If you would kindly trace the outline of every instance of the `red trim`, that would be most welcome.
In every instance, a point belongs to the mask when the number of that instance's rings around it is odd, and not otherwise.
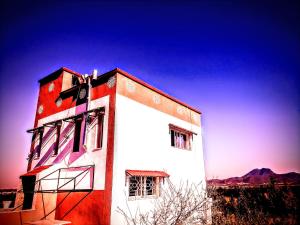
[[[112,71],[114,71],[120,73],[130,79],[158,93],[163,96],[172,100],[194,111],[200,114],[202,113],[199,110],[192,107],[173,97],[154,87],[141,80],[134,76],[119,68],[117,68]]]
[[[162,171],[154,171],[138,170],[126,170],[126,175],[133,176],[145,176],[162,177],[169,177],[170,175]]]
[[[109,225],[111,221],[111,213],[112,195],[113,173],[114,151],[114,138],[115,122],[115,118],[116,96],[116,84],[111,90],[110,94],[109,107],[108,127],[107,148],[106,168],[105,181],[105,188],[104,193],[105,193],[104,197],[103,212],[102,220],[101,224]]]
[[[41,166],[34,169],[33,170],[22,175],[19,177],[28,176],[33,176],[37,174],[50,167],[52,165],[44,165],[46,166]]]
[[[184,133],[197,135],[198,134],[194,132],[183,128],[177,126],[173,124],[169,124],[169,129],[176,130],[180,132],[183,132]]]

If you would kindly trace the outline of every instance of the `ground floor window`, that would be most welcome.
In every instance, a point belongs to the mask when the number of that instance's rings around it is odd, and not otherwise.
[[[158,195],[160,194],[156,192],[158,191],[156,187],[157,186],[159,185],[159,179],[158,177],[146,176],[148,177],[140,176],[131,176],[133,177],[129,177],[129,196],[140,196],[140,197],[152,195]]]
[[[165,178],[170,176],[166,173],[162,171],[156,171],[134,170],[126,170],[126,183],[128,183],[128,194],[129,198],[138,197],[142,198],[151,196],[155,197],[160,195],[160,189],[161,183],[164,179]]]

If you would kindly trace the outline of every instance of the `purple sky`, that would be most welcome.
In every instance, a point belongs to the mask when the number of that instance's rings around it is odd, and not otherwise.
[[[173,96],[201,110],[203,114],[203,129],[206,173],[209,179],[215,177],[221,178],[243,175],[254,168],[268,167],[278,173],[293,171],[300,172],[300,102],[299,83],[300,47],[299,4],[295,1],[255,1],[245,2],[225,1],[195,1],[155,3],[149,3],[138,1],[102,3],[98,1],[71,1],[44,3],[36,1],[1,3],[1,7],[0,95],[1,106],[0,117],[0,187],[15,187],[19,174],[26,170],[26,157],[29,151],[31,136],[24,131],[33,126],[38,90],[38,80],[62,66],[67,67],[81,73],[89,73],[95,68],[103,72],[119,67]]]

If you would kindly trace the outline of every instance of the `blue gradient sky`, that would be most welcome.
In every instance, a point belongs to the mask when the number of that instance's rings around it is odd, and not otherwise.
[[[1,103],[0,118],[0,187],[14,187],[19,174],[25,171],[31,136],[24,131],[33,126],[38,90],[38,79],[63,66],[82,73],[89,73],[95,68],[103,72],[119,67],[173,96],[201,110],[203,114],[203,128],[206,171],[208,178],[217,177],[221,178],[243,175],[253,168],[268,167],[279,173],[294,171],[300,172],[300,95],[299,91],[300,79],[300,25],[300,5],[295,1],[232,1],[173,1],[163,3],[135,1],[112,1],[108,2],[90,1],[71,1],[42,3],[38,1],[10,1],[0,7],[1,30],[0,43],[0,99]]]

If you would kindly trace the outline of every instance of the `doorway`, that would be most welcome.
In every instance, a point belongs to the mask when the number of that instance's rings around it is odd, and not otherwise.
[[[32,207],[33,200],[34,194],[34,190],[35,186],[36,176],[22,176],[22,182],[24,195],[23,208],[21,209],[31,209]]]

